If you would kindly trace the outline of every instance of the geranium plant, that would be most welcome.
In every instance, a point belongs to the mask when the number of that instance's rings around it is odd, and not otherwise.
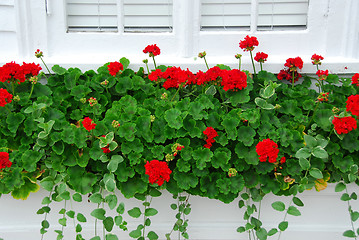
[[[189,195],[196,195],[229,203],[238,199],[239,208],[244,209],[243,218],[246,224],[238,227],[237,232],[247,232],[249,239],[266,239],[287,229],[286,215],[301,216],[299,208],[304,205],[297,194],[312,188],[323,189],[330,183],[339,183],[335,189],[339,192],[346,189],[346,184],[358,181],[358,156],[359,145],[357,124],[359,114],[358,73],[351,78],[341,78],[318,68],[324,57],[314,54],[311,60],[317,68],[317,78],[300,73],[304,63],[300,57],[288,58],[284,69],[275,74],[262,70],[268,55],[258,52],[253,60],[253,52],[259,43],[256,37],[248,36],[238,44],[245,51],[249,51],[253,65],[253,74],[241,68],[241,54],[235,55],[239,62],[239,69],[232,69],[226,65],[207,66],[208,70],[194,73],[177,67],[159,66],[154,62],[155,69],[151,71],[145,59],[147,74],[142,67],[136,71],[129,68],[129,60],[123,57],[117,62],[107,63],[96,71],[91,70],[84,72],[77,68],[65,69],[55,64],[46,76],[38,65],[33,63],[20,65],[14,62],[8,63],[0,68],[0,80],[3,85],[0,91],[0,193],[23,199],[40,188],[39,184],[49,192],[49,196],[43,199],[43,206],[37,214],[44,214],[41,231],[44,236],[50,225],[46,217],[51,211],[51,203],[63,201],[64,205],[59,222],[65,228],[68,218],[76,224],[76,239],[83,239],[81,224],[88,221],[83,214],[68,207],[67,201],[81,202],[85,196],[98,207],[90,213],[96,220],[95,224],[102,224],[104,228],[102,238],[107,240],[118,239],[112,232],[115,227],[129,232],[130,236],[136,239],[159,239],[158,233],[147,230],[152,218],[159,211],[151,207],[151,202],[165,189],[174,195],[175,202],[170,207],[177,212],[175,223],[165,236],[169,240],[176,231],[184,238],[189,238],[187,229],[190,210]],[[259,209],[261,200],[270,193],[280,196],[291,196],[292,201],[287,206],[279,200],[271,205],[275,210],[283,212],[283,219],[276,228],[266,229],[260,219]],[[126,209],[119,196],[117,189],[127,198],[134,197],[143,201],[143,206]],[[126,211],[132,218],[143,218],[143,222],[134,229],[127,229],[127,223],[123,216]],[[146,47],[143,51],[153,58],[161,53],[159,47],[154,44]],[[356,200],[356,194],[346,192],[340,198],[344,201]],[[343,234],[356,239],[358,232],[354,227]],[[349,207],[352,223],[358,219],[359,214]],[[102,239],[95,226],[93,240]],[[57,231],[59,240],[64,238],[63,228]],[[260,63],[261,71],[256,72],[254,59]],[[43,61],[43,53],[38,49],[35,54]],[[106,211],[105,205],[116,212],[115,216]],[[206,51],[198,55],[205,60]],[[313,79],[318,81],[317,87],[311,84]],[[37,79],[42,79],[47,83],[41,84]]]

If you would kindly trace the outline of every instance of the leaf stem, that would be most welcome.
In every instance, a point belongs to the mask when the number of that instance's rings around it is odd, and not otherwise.
[[[353,233],[354,231],[355,237],[354,236],[355,240],[357,240],[357,237],[355,233],[355,230],[352,218],[351,217],[351,210],[352,212],[351,208],[350,201],[347,201],[348,209],[350,217],[351,224],[352,228]],[[345,186],[345,190],[348,195],[349,195],[348,191],[347,186]]]
[[[288,214],[288,210],[291,205],[292,205],[293,199],[293,197],[290,202],[287,210],[284,216],[284,218],[282,222],[284,222],[285,221]],[[279,235],[277,240],[280,240],[281,235],[282,231],[283,230],[280,230]]]

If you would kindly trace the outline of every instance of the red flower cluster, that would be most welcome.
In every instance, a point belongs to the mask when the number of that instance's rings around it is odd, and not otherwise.
[[[345,134],[355,129],[357,129],[357,122],[354,118],[350,116],[346,117],[338,117],[334,116],[334,118],[332,121],[333,125],[334,123],[334,128],[337,133],[340,134],[344,133]]]
[[[268,56],[268,54],[261,52],[257,52],[255,57],[254,58],[255,61],[263,63],[267,60]]]
[[[32,63],[28,63],[30,64],[24,62],[22,66],[14,62],[9,62],[11,63],[7,63],[1,67],[0,68],[0,81],[2,82],[9,81],[7,82],[13,81],[18,83],[19,84],[23,82],[28,78],[32,77],[33,76],[37,76],[41,70],[42,69],[39,64]]]
[[[6,89],[1,88],[0,91],[0,106],[3,107],[7,104],[10,103],[11,103],[13,95],[9,93]]]
[[[321,60],[325,59],[320,55],[314,54],[313,54],[311,58],[313,66],[314,65],[321,65]]]
[[[88,117],[85,117],[83,121],[82,122],[83,127],[88,131],[90,131],[96,128],[95,127],[96,125],[98,125],[92,122],[93,120]]]
[[[214,138],[218,136],[217,132],[216,131],[213,127],[207,127],[203,132],[206,136],[207,137],[206,140],[206,144],[203,146],[206,148],[210,148],[215,141]]]
[[[222,85],[225,91],[231,90],[235,91],[239,89],[240,90],[247,87],[247,77],[246,73],[236,69],[230,70],[221,69],[217,66],[211,68],[206,72],[199,71],[195,74],[188,70],[183,70],[178,67],[169,67],[163,72],[159,69],[151,72],[148,77],[152,81],[164,81],[163,87],[167,89],[172,87],[175,88],[182,86],[193,84],[202,85],[212,82],[216,85]]]
[[[318,70],[316,73],[317,77],[318,75],[318,80],[326,80],[326,79],[328,75],[328,70],[323,71],[325,70]]]
[[[35,57],[39,58],[43,57],[43,53],[44,52],[40,51],[40,49],[37,49],[35,52]]]
[[[355,73],[352,78],[352,84],[358,86],[359,86],[359,81],[358,83],[359,77],[359,73]]]
[[[297,58],[289,58],[287,59],[285,64],[284,65],[284,66],[289,68],[289,69],[293,71],[293,70],[295,71],[298,69],[296,68],[302,69],[303,67],[303,60],[299,57],[295,57]]]
[[[109,144],[105,147],[101,148],[103,151],[103,153],[110,153],[111,152],[109,148]],[[104,135],[102,135],[102,137],[107,137]]]
[[[258,46],[259,44],[259,43],[256,37],[250,37],[247,35],[244,40],[241,40],[239,44],[239,47],[245,51],[253,51],[255,46]]]
[[[325,93],[321,92],[323,93],[319,93],[321,94],[317,97],[317,100],[321,102],[326,101],[328,101],[329,92]]]
[[[155,44],[151,45],[149,45],[142,51],[145,53],[149,53],[150,58],[151,57],[155,56],[160,55],[161,51],[160,53],[160,48]]]
[[[145,165],[145,175],[146,173],[149,177],[149,182],[152,184],[156,183],[160,186],[166,181],[168,182],[170,179],[170,175],[172,172],[169,168],[166,162],[155,160],[151,160],[153,161],[147,161],[147,163]]]
[[[9,154],[6,152],[0,152],[0,169],[6,168],[7,166],[7,168],[11,167],[12,163],[9,159]]]
[[[287,59],[285,64],[283,65],[288,68],[286,69],[281,69],[277,77],[280,81],[281,80],[285,79],[292,83],[298,81],[301,76],[302,75],[298,72],[298,68],[301,69],[303,68],[303,62],[301,58],[299,57],[295,57],[297,58],[289,58]],[[294,74],[294,80],[293,77],[293,72]]]
[[[256,145],[256,151],[259,156],[260,163],[261,162],[266,162],[268,158],[268,161],[270,163],[275,163],[277,160],[278,155],[279,151],[278,146],[275,142],[270,139],[265,139],[261,141]]]
[[[290,81],[288,82],[292,82],[293,75],[291,71],[289,70],[291,69],[282,69],[277,76],[277,77],[279,80],[283,80],[284,79]],[[294,74],[294,82],[298,81],[301,76],[301,74],[297,71],[295,71]]]
[[[118,72],[123,70],[124,69],[123,65],[119,62],[115,61],[116,62],[111,62],[108,66],[108,70],[110,74],[110,75],[115,76],[116,76]]]
[[[358,116],[359,116],[359,95],[352,95],[350,96],[349,96],[346,102],[347,103],[346,107],[346,111],[351,112],[353,115]]]

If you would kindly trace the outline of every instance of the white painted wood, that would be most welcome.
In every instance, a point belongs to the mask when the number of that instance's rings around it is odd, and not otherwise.
[[[341,193],[334,193],[334,185],[330,185],[327,189],[320,192],[314,190],[306,191],[298,196],[304,203],[306,207],[300,208],[302,215],[298,217],[288,216],[289,227],[282,235],[281,240],[301,240],[305,239],[326,240],[346,239],[341,234],[351,228],[346,202],[340,200]],[[243,218],[243,211],[237,207],[238,199],[228,205],[218,201],[199,197],[191,196],[190,201],[192,210],[188,218],[189,222],[188,232],[191,239],[196,240],[210,239],[215,240],[222,239],[231,240],[238,239],[245,240],[249,238],[246,234],[240,234],[236,232],[237,227],[244,224]],[[34,240],[40,239],[39,228],[44,215],[36,215],[37,209],[41,207],[42,198],[49,194],[42,190],[30,195],[29,199],[25,201],[12,199],[12,197],[7,195],[0,198],[0,238],[7,240],[19,239]],[[170,231],[175,221],[175,211],[170,209],[170,204],[175,202],[169,193],[164,192],[163,196],[152,199],[152,206],[160,212],[157,216],[151,217],[152,225],[148,230],[155,230],[159,235],[161,240],[165,239],[164,234]],[[290,198],[267,195],[262,202],[261,217],[264,226],[268,229],[275,227],[284,217],[284,213],[273,210],[270,205],[275,201],[281,200],[288,205]],[[94,219],[89,215],[92,210],[96,208],[96,204],[88,203],[85,196],[84,201],[80,203],[72,202],[73,210],[84,213],[89,222],[88,224],[82,224],[84,236],[88,239],[94,235]],[[57,221],[61,217],[57,212],[64,206],[64,202],[51,205],[52,211],[48,216],[51,226],[44,239],[56,239],[56,235],[53,231],[61,228]],[[125,199],[119,195],[121,201],[125,202],[126,211],[136,206],[142,208],[141,202],[134,199]],[[65,229],[65,239],[74,239],[74,229],[73,222],[68,218],[68,225]],[[125,213],[124,218],[128,223],[129,231],[134,230],[141,220],[134,220]],[[117,229],[115,232],[121,240],[129,239],[128,232],[123,232]],[[352,201],[351,205],[355,211],[359,210],[359,201]],[[354,191],[358,192],[359,188],[355,185],[349,185],[349,192]],[[271,240],[277,239],[278,235],[267,238]],[[102,235],[102,227],[98,225],[98,230]],[[173,239],[177,239],[177,235],[173,234]],[[67,205],[70,211],[70,201]],[[355,228],[359,227],[356,223]]]

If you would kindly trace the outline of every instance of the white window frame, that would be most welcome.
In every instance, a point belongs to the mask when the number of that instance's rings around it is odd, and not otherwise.
[[[141,51],[149,44],[157,44],[161,49],[161,55],[157,57],[157,64],[173,65],[180,66],[194,71],[206,69],[201,59],[194,60],[199,52],[206,51],[208,61],[211,66],[220,63],[236,67],[238,63],[233,54],[239,53],[243,54],[242,69],[252,70],[248,52],[242,51],[239,47],[239,42],[247,35],[258,37],[260,45],[254,50],[266,52],[269,56],[268,61],[263,65],[265,70],[277,72],[282,68],[286,58],[300,56],[305,62],[303,72],[315,73],[315,68],[311,65],[310,58],[313,53],[324,55],[323,68],[327,68],[336,73],[351,73],[358,72],[359,66],[359,0],[310,0],[308,14],[308,25],[306,30],[290,31],[258,31],[255,27],[256,17],[252,16],[252,25],[250,31],[200,31],[200,0],[173,0],[173,32],[145,33],[124,33],[120,23],[118,32],[84,33],[67,33],[65,7],[65,0],[47,0],[47,7],[44,0],[15,0],[18,53],[18,58],[22,61],[36,61],[33,56],[34,51],[39,48],[45,52],[45,59],[49,65],[59,64],[65,67],[78,67],[84,70],[97,68],[107,62],[126,57],[130,59],[132,68],[136,70],[143,65],[142,60],[149,57]],[[3,57],[0,62],[4,63],[10,60]],[[256,5],[252,4],[252,11],[256,10]]]

